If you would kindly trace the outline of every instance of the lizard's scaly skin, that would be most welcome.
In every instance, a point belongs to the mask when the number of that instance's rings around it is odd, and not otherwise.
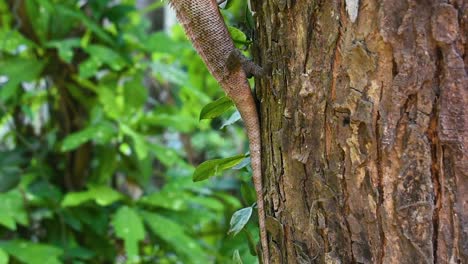
[[[269,258],[265,220],[261,166],[261,143],[259,119],[254,99],[244,71],[240,63],[234,67],[228,64],[228,58],[236,49],[217,6],[216,0],[171,0],[171,4],[175,10],[178,19],[183,26],[187,34],[209,70],[229,97],[233,100],[244,122],[249,141],[251,163],[253,174],[253,180],[258,200],[257,204],[259,219],[260,238],[263,254],[263,262],[269,264]]]

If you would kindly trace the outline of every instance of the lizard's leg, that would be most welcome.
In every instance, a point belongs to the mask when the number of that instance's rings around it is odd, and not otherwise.
[[[238,49],[234,49],[229,55],[227,59],[227,63],[229,71],[230,70],[237,68],[235,67],[241,66],[246,74],[247,78],[251,78],[253,76],[257,77],[261,77],[265,75],[265,70],[261,67],[253,62],[254,61],[247,59]]]

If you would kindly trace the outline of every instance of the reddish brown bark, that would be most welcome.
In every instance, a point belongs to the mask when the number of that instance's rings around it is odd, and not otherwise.
[[[468,263],[468,118],[465,107],[468,102],[467,51],[468,3],[464,1],[357,0],[339,1],[282,1],[264,0],[253,3],[258,29],[256,57],[261,58],[274,57],[273,77],[258,84],[262,119],[264,167],[267,177],[267,211],[270,251],[274,263]]]

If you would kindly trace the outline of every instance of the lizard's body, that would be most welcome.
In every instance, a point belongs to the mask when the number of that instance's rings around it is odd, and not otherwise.
[[[176,12],[177,17],[210,72],[219,83],[226,93],[234,102],[244,122],[249,141],[251,163],[253,174],[253,180],[257,196],[257,205],[259,217],[259,221],[260,237],[263,254],[262,258],[264,263],[269,264],[269,258],[266,229],[265,228],[265,216],[263,194],[261,166],[261,143],[259,117],[254,99],[242,63],[241,54],[235,47],[222,17],[219,11],[216,0],[171,0],[170,2]]]

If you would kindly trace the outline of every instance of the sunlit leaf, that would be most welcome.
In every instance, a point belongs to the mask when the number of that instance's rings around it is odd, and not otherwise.
[[[235,43],[245,44],[249,44],[249,42],[247,40],[247,36],[240,30],[234,27],[228,26],[228,29],[230,34],[232,38]]]
[[[62,202],[62,207],[70,207],[79,205],[88,201],[94,200],[98,205],[102,206],[106,206],[111,204],[121,199],[122,199],[122,195],[118,192],[107,186],[101,185],[94,187],[90,187],[87,191],[79,192],[70,192],[66,194]]]
[[[9,30],[5,28],[0,28],[0,51],[3,51],[14,54],[18,53],[23,50],[30,47],[34,47],[36,46],[33,42],[26,38],[20,33],[18,31],[10,30]]]
[[[42,70],[45,65],[45,62],[33,59],[17,58],[13,58],[9,59],[4,59],[0,60],[0,76],[5,76],[7,79],[7,83],[0,85],[0,100],[6,101],[7,100],[16,93],[19,84],[24,81],[32,81],[36,79]]]
[[[124,59],[116,52],[112,49],[108,47],[101,45],[90,45],[85,48],[85,51],[89,53],[93,59],[99,62],[100,63],[108,65],[112,70],[117,71],[121,70],[125,65],[126,63]]]
[[[63,59],[65,62],[70,63],[72,59],[74,54],[73,49],[80,46],[80,40],[76,38],[69,38],[71,39],[58,40],[50,41],[44,45],[48,46],[46,47],[51,47],[56,48],[61,59]]]
[[[164,190],[162,191],[153,193],[148,196],[142,197],[139,202],[139,203],[147,205],[152,206],[163,208],[176,211],[180,211],[188,209],[188,204],[190,200],[193,196],[189,195],[185,192],[166,191]]]
[[[121,131],[125,134],[131,137],[134,143],[134,147],[137,155],[140,160],[142,160],[147,157],[148,151],[148,145],[147,145],[145,137],[136,132],[128,126],[122,123],[121,122],[120,127]]]
[[[7,253],[3,250],[0,247],[0,264],[8,264],[9,262],[9,257]]]
[[[249,220],[251,216],[253,211],[252,207],[247,207],[239,210],[234,213],[231,218],[230,223],[230,228],[228,232],[228,234],[236,235],[242,230]]]
[[[93,125],[82,130],[69,135],[63,140],[61,147],[61,151],[66,152],[75,149],[81,145],[91,140],[96,140],[100,142],[106,142],[116,133],[116,129],[109,123],[104,122],[97,125]]]
[[[142,221],[137,213],[132,209],[126,206],[122,206],[116,213],[113,218],[112,222],[117,237],[118,237],[124,240],[126,254],[129,261],[131,263],[137,262],[139,259],[138,242],[144,239],[145,233]]]
[[[21,261],[25,263],[32,264],[59,264],[63,263],[58,259],[64,252],[60,249],[51,245],[37,243],[21,240],[12,240],[10,241],[0,241],[0,247],[10,255]]]
[[[19,190],[15,189],[6,193],[0,193],[0,224],[6,227],[11,230],[16,230],[16,223],[24,225],[28,225],[28,219],[26,211],[23,202],[24,198]]]
[[[234,105],[232,101],[229,97],[224,96],[215,101],[208,104],[201,110],[200,116],[199,120],[206,119],[211,119],[219,116],[228,110]]]
[[[162,79],[162,80],[171,82],[172,83],[183,86],[188,84],[188,78],[187,73],[180,68],[181,67],[176,67],[175,65],[165,64],[158,61],[154,61],[151,65],[152,70],[154,74]]]
[[[200,181],[204,180],[236,165],[242,161],[245,157],[245,155],[237,155],[237,156],[221,159],[215,159],[206,161],[199,165],[196,169],[192,177],[193,181]]]

